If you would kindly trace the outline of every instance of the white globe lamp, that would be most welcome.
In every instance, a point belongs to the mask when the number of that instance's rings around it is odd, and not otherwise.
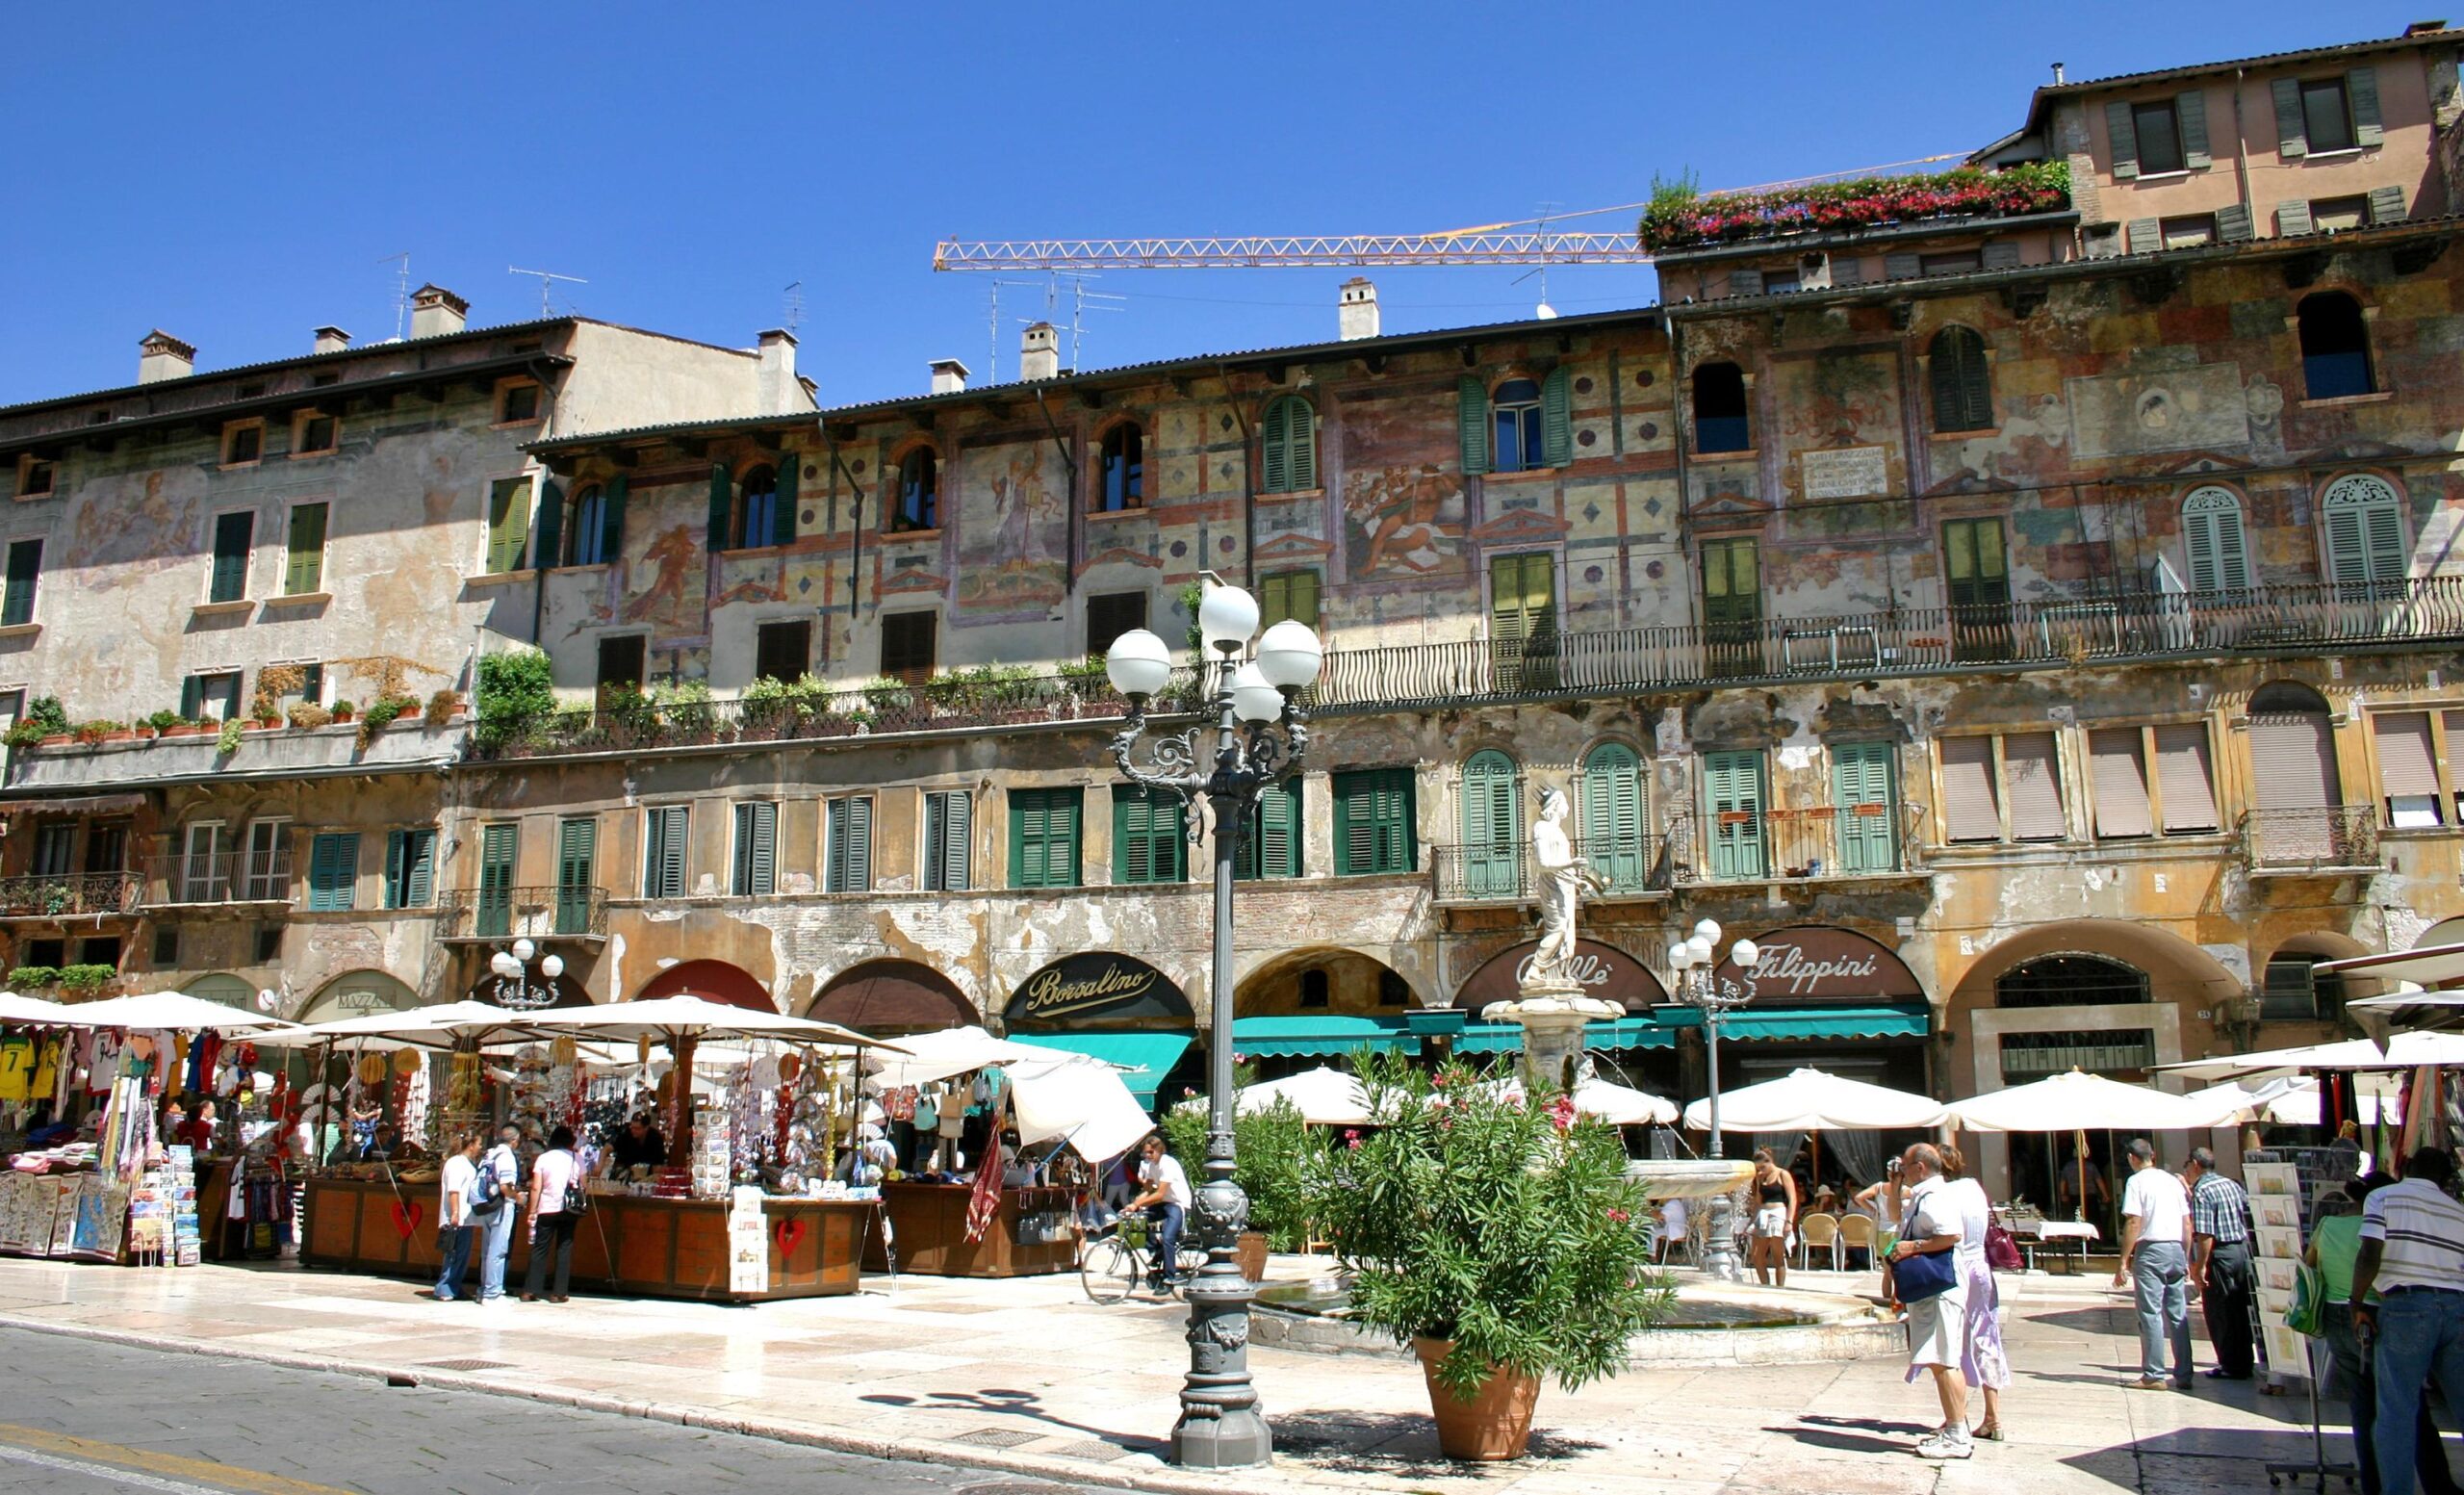
[[[1244,721],[1254,723],[1272,722],[1280,716],[1286,704],[1282,691],[1269,682],[1257,663],[1242,664],[1234,673],[1231,683],[1231,691],[1235,714]]]
[[[1749,972],[1758,966],[1761,952],[1758,944],[1749,940],[1740,940],[1732,946],[1731,960],[1740,972]]]
[[[1694,938],[1707,945],[1716,945],[1723,932],[1722,927],[1715,919],[1707,917],[1697,922],[1691,933]]]
[[[1314,683],[1322,668],[1323,654],[1322,643],[1313,630],[1296,620],[1285,620],[1270,627],[1260,640],[1256,655],[1257,665],[1268,683],[1280,689],[1297,691]]]
[[[1668,965],[1673,971],[1681,972],[1690,967],[1690,950],[1688,944],[1683,941],[1670,943],[1667,949]]]
[[[1698,933],[1685,941],[1691,964],[1701,966],[1707,966],[1711,962],[1714,946]]]
[[[1209,653],[1229,655],[1243,649],[1257,631],[1261,611],[1255,599],[1245,589],[1219,584],[1206,589],[1199,607],[1199,621],[1202,642]]]
[[[562,976],[565,967],[560,956],[551,954],[541,964],[541,972],[549,980],[552,981]]]
[[[515,960],[526,964],[533,958],[537,952],[536,944],[526,937],[515,941],[510,949]]]
[[[1107,676],[1115,691],[1126,698],[1138,701],[1160,693],[1168,682],[1172,663],[1169,651],[1164,640],[1150,631],[1140,629],[1127,632],[1115,640],[1107,655]]]

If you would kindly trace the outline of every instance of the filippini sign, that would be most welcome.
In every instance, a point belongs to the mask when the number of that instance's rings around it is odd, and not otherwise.
[[[1004,1010],[1004,1020],[1012,1031],[1129,1027],[1187,1027],[1194,1018],[1187,996],[1169,977],[1140,960],[1109,952],[1088,952],[1069,956],[1046,966],[1018,985]]]

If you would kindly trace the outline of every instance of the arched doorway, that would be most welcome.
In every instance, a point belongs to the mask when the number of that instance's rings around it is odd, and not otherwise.
[[[1340,946],[1317,946],[1287,952],[1245,975],[1235,988],[1234,1049],[1269,1080],[1323,1065],[1341,1066],[1349,1055],[1368,1050],[1399,1050],[1415,1046],[1407,1015],[1414,1010],[1416,993],[1407,978],[1373,956]]]
[[[659,972],[635,992],[632,1000],[640,1001],[688,994],[728,1005],[757,1011],[775,1012],[779,1010],[766,988],[747,971],[730,963],[714,960],[683,961]]]
[[[321,987],[295,1020],[307,1024],[366,1016],[372,1013],[407,1011],[423,1005],[415,989],[385,971],[363,968],[334,977]]]
[[[2315,969],[2321,963],[2371,954],[2359,941],[2334,932],[2315,931],[2288,937],[2268,955],[2255,987],[2260,1023],[2323,1024],[2326,1038],[2347,1027],[2343,1005],[2351,997],[2374,993],[2380,983],[2366,977],[2348,977]],[[2272,1037],[2261,1040],[2260,1047],[2278,1046]],[[2300,1037],[2289,1037],[2288,1042],[2299,1043]]]
[[[920,963],[899,960],[866,962],[839,973],[822,987],[804,1016],[839,1024],[874,1037],[939,1031],[981,1021],[973,1006],[947,976]]]
[[[258,987],[232,973],[218,972],[195,978],[184,984],[181,989],[185,994],[252,1013],[261,1011]]]

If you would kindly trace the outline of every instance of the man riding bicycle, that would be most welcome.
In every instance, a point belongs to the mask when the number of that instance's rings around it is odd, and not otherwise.
[[[1143,1208],[1157,1224],[1157,1242],[1153,1266],[1147,1281],[1152,1290],[1162,1291],[1168,1282],[1180,1279],[1176,1267],[1176,1249],[1193,1198],[1185,1169],[1169,1152],[1161,1134],[1146,1137],[1139,1171],[1140,1192],[1130,1200],[1129,1209]]]

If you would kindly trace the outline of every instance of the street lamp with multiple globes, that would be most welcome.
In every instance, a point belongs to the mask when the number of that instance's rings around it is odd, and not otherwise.
[[[491,992],[497,1006],[523,1011],[553,1007],[558,999],[554,983],[564,970],[562,958],[552,953],[540,962],[540,971],[547,982],[536,984],[527,981],[528,964],[537,953],[536,943],[526,938],[516,939],[508,949],[498,950],[490,959],[491,969],[498,979]]]
[[[1137,784],[1189,798],[1202,791],[1214,823],[1215,879],[1209,1068],[1209,1125],[1203,1183],[1194,1196],[1194,1234],[1207,1258],[1187,1289],[1191,1359],[1171,1441],[1172,1461],[1191,1467],[1234,1468],[1264,1464],[1271,1456],[1271,1437],[1245,1363],[1254,1288],[1237,1263],[1237,1240],[1247,1220],[1247,1200],[1235,1181],[1233,1031],[1233,894],[1240,841],[1254,824],[1260,792],[1297,768],[1306,748],[1305,715],[1296,699],[1320,674],[1323,646],[1309,627],[1289,619],[1267,629],[1250,662],[1239,662],[1261,619],[1257,602],[1241,588],[1214,583],[1203,594],[1198,620],[1206,657],[1213,663],[1211,753],[1203,739],[1210,727],[1205,717],[1183,733],[1151,738],[1145,764],[1133,761],[1150,700],[1166,688],[1172,670],[1170,651],[1159,636],[1142,628],[1120,635],[1106,655],[1109,681],[1130,704],[1129,715],[1110,749],[1123,775]],[[1194,815],[1188,829],[1194,843],[1203,828]]]
[[[1706,1023],[1708,1088],[1709,1156],[1715,1159],[1725,1156],[1720,1116],[1720,1086],[1718,1061],[1719,1022],[1728,1012],[1742,1007],[1756,995],[1753,972],[1761,951],[1751,940],[1740,939],[1732,945],[1729,958],[1742,979],[1723,981],[1713,976],[1715,950],[1723,930],[1718,921],[1706,917],[1695,925],[1688,939],[1668,946],[1669,963],[1680,983],[1680,999],[1703,1012]]]

